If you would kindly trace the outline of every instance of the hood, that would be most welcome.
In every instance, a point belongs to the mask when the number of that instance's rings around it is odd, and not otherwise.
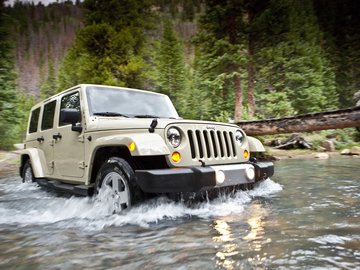
[[[93,116],[89,118],[87,126],[87,131],[105,130],[128,129],[148,129],[155,118],[133,118],[111,117],[97,116]],[[157,124],[156,129],[165,129],[169,125],[181,125],[185,124],[204,125],[210,125],[214,126],[219,125],[224,126],[235,127],[239,128],[238,126],[231,124],[223,123],[208,121],[192,120],[180,119],[157,119]]]

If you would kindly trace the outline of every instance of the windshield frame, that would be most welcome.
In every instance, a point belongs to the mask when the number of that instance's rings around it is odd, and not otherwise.
[[[86,86],[85,90],[89,111],[90,116],[105,117],[125,117],[123,116],[106,116],[94,115],[97,113],[119,113],[127,116],[130,118],[136,118],[140,115],[153,115],[157,117],[148,117],[152,118],[180,119],[180,118],[173,104],[168,96],[166,95],[154,92],[136,89],[121,87],[104,86],[94,85],[90,85]],[[125,110],[115,110],[112,108],[104,108],[104,110],[100,110],[94,111],[95,104],[94,101],[94,95],[98,95],[97,91],[111,91],[112,96],[116,91],[123,92],[118,98],[123,98],[127,95],[133,99],[129,102],[124,104],[134,104],[133,101],[139,102],[143,101],[144,103],[137,106],[139,112],[128,112]],[[154,97],[153,102],[161,102],[160,105],[155,104],[151,104],[149,101],[149,97]],[[155,111],[160,108],[163,108],[163,112]],[[150,111],[146,111],[146,108],[155,109]],[[146,100],[143,98],[147,96]],[[134,94],[132,98],[132,94]]]

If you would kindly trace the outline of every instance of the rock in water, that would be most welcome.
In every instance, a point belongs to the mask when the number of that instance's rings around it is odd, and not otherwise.
[[[350,149],[344,149],[339,153],[342,155],[350,155]]]
[[[329,154],[325,153],[317,153],[315,156],[315,158],[322,159],[328,159],[329,158]]]
[[[360,147],[358,146],[353,146],[350,150],[350,154],[353,155],[360,155]]]

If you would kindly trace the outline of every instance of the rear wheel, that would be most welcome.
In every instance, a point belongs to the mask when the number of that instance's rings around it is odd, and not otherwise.
[[[23,183],[30,183],[35,182],[35,178],[33,172],[31,163],[30,159],[28,160],[27,160],[25,164],[23,169],[22,180]]]
[[[142,193],[135,180],[135,176],[134,172],[131,167],[124,159],[117,157],[112,157],[106,160],[99,170],[96,180],[96,192],[99,197],[103,195],[107,197],[106,199],[111,199],[111,203],[113,204],[113,212],[119,212],[129,207],[142,199]]]

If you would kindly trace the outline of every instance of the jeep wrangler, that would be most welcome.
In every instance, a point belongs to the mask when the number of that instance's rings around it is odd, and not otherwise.
[[[245,134],[238,126],[230,124],[204,121],[186,120],[180,118],[168,96],[148,91],[118,87],[85,84],[81,84],[53,96],[37,104],[31,109],[25,141],[25,149],[21,152],[20,174],[24,182],[36,182],[40,185],[77,195],[90,196],[106,188],[119,210],[127,208],[148,194],[170,194],[193,193],[220,189],[226,187],[250,186],[273,175],[274,170],[272,162],[258,162],[251,156],[257,152],[263,152],[264,148],[260,141]]]

